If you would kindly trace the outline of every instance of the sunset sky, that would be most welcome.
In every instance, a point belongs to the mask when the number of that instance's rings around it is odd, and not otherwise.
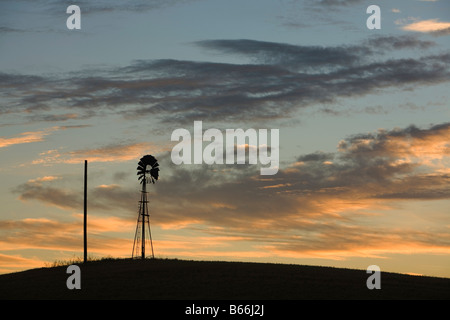
[[[89,160],[88,201],[88,254],[93,257],[131,257],[141,189],[135,172],[140,157],[153,154],[160,164],[160,181],[148,186],[153,240],[156,257],[204,260],[252,261],[318,265],[364,269],[375,263],[383,271],[450,277],[450,2],[445,0],[248,0],[56,1],[2,0],[0,10],[0,274],[33,268],[83,255],[83,180],[84,160]],[[276,175],[260,176],[260,165],[173,165],[171,133],[178,127],[193,131],[194,121],[203,121],[203,128],[280,129],[280,168]],[[81,7],[81,30],[68,30],[66,8],[73,3]],[[368,30],[366,7],[374,4],[381,8],[381,30]]]

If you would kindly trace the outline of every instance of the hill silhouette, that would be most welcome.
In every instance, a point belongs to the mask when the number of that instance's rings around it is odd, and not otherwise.
[[[78,264],[81,269],[81,290],[68,290],[65,283],[70,274],[66,274],[67,266],[63,266],[33,269],[15,273],[0,275],[0,299],[136,299],[169,300],[286,300],[311,299],[450,299],[450,279],[446,278],[427,277],[381,272],[381,290],[369,290],[366,286],[366,280],[370,275],[364,270],[298,265],[264,263],[193,261],[170,259],[149,259],[144,261],[127,259],[106,259]]]

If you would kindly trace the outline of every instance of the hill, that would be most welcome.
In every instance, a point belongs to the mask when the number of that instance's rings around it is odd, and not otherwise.
[[[107,259],[81,264],[81,290],[68,290],[65,283],[70,274],[66,274],[67,266],[34,269],[10,274],[0,275],[0,299],[129,299],[174,300],[280,300],[319,299],[450,299],[450,279],[442,278],[415,276],[381,272],[381,290],[369,290],[366,286],[366,280],[370,275],[363,270],[297,265],[258,263],[197,261],[158,259],[139,260],[123,259]]]

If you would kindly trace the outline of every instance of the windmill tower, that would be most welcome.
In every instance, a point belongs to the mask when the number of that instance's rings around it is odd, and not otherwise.
[[[139,211],[136,230],[133,247],[132,258],[138,258],[139,256],[143,259],[145,259],[145,251],[146,243],[150,244],[152,253],[152,258],[154,258],[154,254],[151,233],[148,209],[147,185],[150,181],[154,184],[156,179],[158,181],[159,171],[159,165],[156,159],[150,155],[146,155],[140,159],[137,169],[138,179],[142,185],[141,196],[139,203]]]

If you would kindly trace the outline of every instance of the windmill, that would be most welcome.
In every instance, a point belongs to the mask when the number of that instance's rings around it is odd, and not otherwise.
[[[151,155],[146,155],[141,158],[138,164],[137,171],[138,179],[142,185],[141,194],[141,198],[139,202],[139,212],[136,230],[133,247],[132,258],[140,257],[145,260],[145,246],[147,237],[151,246],[152,254],[152,258],[154,258],[154,254],[149,219],[148,207],[147,192],[146,188],[148,183],[152,182],[154,184],[157,179],[158,181],[159,171],[159,165],[156,158]]]

